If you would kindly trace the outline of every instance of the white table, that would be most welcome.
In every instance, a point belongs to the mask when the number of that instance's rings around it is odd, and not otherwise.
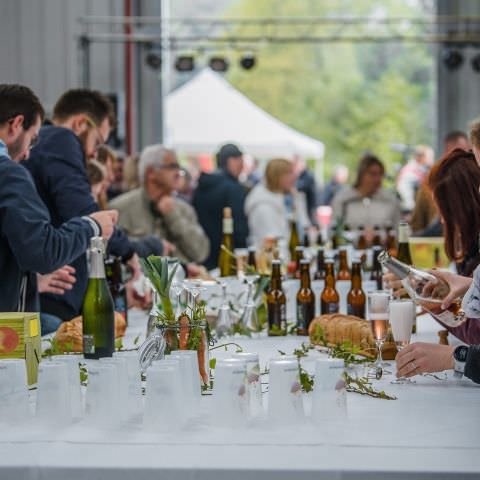
[[[189,430],[167,435],[145,434],[137,423],[113,432],[95,432],[78,424],[65,431],[47,431],[33,428],[28,431],[0,431],[0,480],[41,479],[49,480],[104,479],[231,479],[336,479],[349,478],[362,479],[385,478],[480,478],[480,389],[468,380],[458,383],[452,379],[441,381],[430,378],[419,378],[416,385],[391,385],[389,377],[375,385],[399,397],[396,401],[379,400],[348,393],[349,417],[346,423],[317,427],[307,421],[302,425],[281,428],[270,425],[264,420],[234,431],[212,426],[207,418],[193,422]],[[280,349],[289,353],[302,342],[299,338],[289,337],[284,339],[237,340],[247,351],[259,351],[262,364]],[[134,313],[127,335],[126,346],[139,333],[144,333],[145,316]],[[419,339],[437,340],[434,333],[438,328],[431,319],[422,318],[419,325]],[[211,402],[211,397],[203,397],[203,407],[207,413]],[[215,357],[229,354],[216,350]],[[308,370],[312,365],[307,360],[304,365]],[[310,398],[305,401],[308,410]]]

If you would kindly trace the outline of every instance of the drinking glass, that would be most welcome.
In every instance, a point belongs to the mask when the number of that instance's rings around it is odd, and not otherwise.
[[[397,347],[398,351],[400,351],[410,343],[412,328],[413,323],[415,319],[415,305],[413,301],[409,299],[401,299],[397,300],[391,300],[389,307],[389,319],[392,330],[393,337]],[[405,377],[401,377],[392,381],[391,384],[396,384],[415,383],[415,381]]]
[[[233,354],[233,358],[237,358],[245,361],[247,369],[247,378],[246,382],[247,386],[247,397],[251,416],[255,417],[263,413],[262,392],[259,357],[258,353],[244,352],[241,352]]]
[[[312,416],[313,420],[318,423],[322,423],[330,421],[341,421],[347,417],[347,401],[345,380],[343,376],[345,369],[344,364],[344,360],[340,359],[320,357],[316,359],[315,366],[315,381],[313,393]]]
[[[29,416],[28,394],[25,359],[2,359],[0,362],[0,424],[19,425],[28,422]]]
[[[167,360],[160,360],[152,364],[147,373],[147,381],[146,396],[144,418],[144,428],[147,430],[166,433],[171,431],[180,429],[185,423],[186,418],[184,414],[182,398],[182,390],[177,368],[167,365]]]
[[[244,424],[248,416],[248,405],[246,387],[246,361],[236,358],[218,359],[216,364],[213,397],[213,420],[221,426],[240,426]]]
[[[296,423],[304,417],[302,392],[299,375],[298,360],[290,357],[284,358],[284,356],[270,360],[269,365],[269,383],[268,406],[268,415],[271,421],[277,424],[287,424]]]
[[[37,419],[44,423],[54,426],[55,425],[65,426],[72,422],[72,409],[70,399],[69,377],[68,372],[69,369],[67,363],[53,362],[40,362],[38,369],[38,383],[36,413]]]
[[[371,292],[368,292],[367,297],[368,318],[377,348],[377,358],[375,363],[376,371],[381,373],[383,364],[382,351],[383,345],[387,337],[388,331],[389,308],[390,296],[389,292],[385,291],[375,291]]]
[[[254,283],[256,277],[252,276],[247,277],[247,295],[241,318],[241,322],[244,327],[251,331],[259,331],[259,324],[256,303],[255,305],[254,298]]]

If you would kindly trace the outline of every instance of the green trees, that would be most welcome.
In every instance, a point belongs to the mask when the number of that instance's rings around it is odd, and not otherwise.
[[[434,90],[434,59],[430,46],[419,44],[267,44],[257,51],[258,67],[248,72],[235,68],[229,72],[228,79],[259,106],[292,127],[326,143],[326,175],[334,163],[345,163],[353,168],[364,149],[371,149],[385,161],[390,172],[394,163],[400,161],[399,154],[391,151],[390,143],[433,144]],[[286,1],[270,0],[241,0],[226,16],[285,16],[374,15],[417,17],[426,14],[416,2],[365,0],[331,0],[327,1],[305,0]]]

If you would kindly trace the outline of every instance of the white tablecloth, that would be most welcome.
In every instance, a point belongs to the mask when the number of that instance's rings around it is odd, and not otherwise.
[[[53,428],[49,430],[34,425],[29,429],[1,431],[0,440],[0,480],[15,479],[141,479],[255,479],[259,478],[284,479],[356,478],[361,479],[384,478],[480,478],[480,389],[470,381],[438,380],[431,377],[418,378],[415,385],[390,385],[391,376],[374,384],[399,398],[395,401],[379,400],[350,393],[348,397],[348,418],[345,422],[317,427],[308,420],[293,427],[271,426],[264,418],[234,431],[213,425],[211,419],[211,397],[202,397],[203,416],[195,420],[182,431],[169,434],[149,434],[142,431],[139,421],[110,432],[96,431],[79,424],[64,430]],[[235,339],[248,351],[258,351],[263,364],[280,350],[290,353],[301,343],[301,338]],[[144,334],[145,316],[134,312],[125,342],[127,347],[139,333]],[[425,316],[419,323],[419,339],[436,341],[434,332],[439,327]],[[303,364],[308,370],[312,367],[314,359],[307,359]],[[227,356],[227,352],[216,350],[214,356]],[[307,396],[305,403],[307,412],[312,401]]]

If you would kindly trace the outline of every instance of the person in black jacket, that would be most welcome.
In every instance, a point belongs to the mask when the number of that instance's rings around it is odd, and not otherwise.
[[[30,175],[18,162],[28,157],[31,148],[37,139],[44,111],[38,99],[32,91],[24,86],[2,84],[0,88],[0,276],[0,311],[39,311],[38,298],[36,294],[36,272],[47,274],[65,265],[85,252],[92,236],[101,234],[107,240],[111,235],[117,216],[115,211],[98,212],[88,216],[77,216],[55,227],[51,223],[48,211],[38,195]]]
[[[40,196],[48,208],[55,227],[74,217],[90,214],[100,210],[92,195],[86,169],[87,159],[95,156],[98,148],[105,143],[115,122],[113,108],[109,100],[99,92],[83,89],[73,89],[63,94],[54,106],[52,124],[41,128],[38,144],[32,150],[29,161],[23,164],[31,173]],[[68,320],[80,314],[82,305],[88,282],[86,255],[82,254],[70,264],[75,268],[77,280],[74,285],[61,296],[50,293],[41,294],[41,310],[64,320]],[[121,230],[116,229],[108,244],[108,253],[122,258],[134,270],[134,276],[138,276],[140,272],[139,262],[132,243]]]
[[[210,241],[210,253],[204,264],[209,270],[217,267],[222,238],[222,229],[223,207],[231,207],[234,225],[233,239],[235,248],[243,248],[247,246],[248,228],[247,220],[244,210],[244,206],[246,194],[244,187],[239,183],[238,179],[243,168],[243,154],[236,145],[228,144],[222,146],[216,155],[217,159],[218,171],[212,174],[201,174],[197,188],[193,195],[192,204],[196,211],[199,221]]]

